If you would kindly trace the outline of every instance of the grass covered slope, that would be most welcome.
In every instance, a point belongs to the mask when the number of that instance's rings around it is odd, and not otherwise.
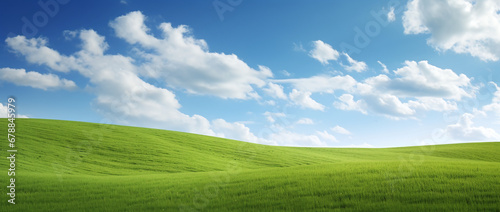
[[[18,119],[16,123],[16,143],[18,151],[16,162],[16,205],[7,204],[7,194],[0,204],[0,211],[138,211],[142,210],[167,211],[221,211],[225,210],[238,211],[302,210],[321,211],[392,211],[434,211],[451,210],[455,211],[500,210],[500,142],[377,149],[275,147],[178,132],[130,127],[64,121],[29,119]],[[4,185],[8,185],[8,160],[3,157],[0,168],[5,174],[0,177]],[[2,155],[6,157],[7,141],[0,148]],[[0,137],[7,138],[6,128],[0,131]],[[0,126],[7,126],[7,119],[0,119]]]

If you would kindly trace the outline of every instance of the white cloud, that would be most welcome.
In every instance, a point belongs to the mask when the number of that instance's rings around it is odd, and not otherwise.
[[[401,102],[399,98],[393,95],[380,93],[366,93],[361,95],[362,99],[354,101],[354,96],[350,94],[344,94],[338,98],[340,100],[333,103],[336,108],[342,110],[354,111],[358,111],[364,114],[368,114],[368,111],[386,116],[386,117],[397,120],[403,118],[410,118],[417,112],[413,109],[406,103]]]
[[[261,66],[260,71],[251,70],[240,60],[234,55],[228,55],[208,52],[206,43],[185,34],[187,29],[184,25],[173,29],[169,24],[162,24],[160,28],[164,31],[165,39],[158,39],[147,33],[148,29],[143,25],[144,17],[140,13],[134,12],[116,19],[111,25],[116,29],[118,35],[129,43],[137,46],[134,51],[140,53],[129,57],[118,54],[110,54],[106,52],[110,47],[103,36],[92,30],[83,30],[66,33],[66,37],[70,39],[78,38],[81,42],[80,50],[70,55],[64,55],[48,47],[47,39],[37,38],[28,39],[22,36],[6,39],[7,45],[16,53],[23,55],[29,63],[48,66],[52,70],[67,72],[72,71],[77,72],[90,81],[86,89],[97,96],[91,104],[100,114],[116,123],[182,131],[223,137],[259,143],[280,145],[303,146],[328,146],[327,142],[335,141],[333,136],[324,132],[317,132],[309,135],[290,132],[283,128],[270,134],[265,138],[256,137],[243,123],[231,123],[221,119],[210,121],[200,115],[188,115],[180,112],[181,105],[173,92],[165,88],[150,84],[144,79],[156,79],[153,74],[158,74],[159,78],[167,81],[166,86],[172,86],[171,82],[160,73],[154,72],[143,73],[145,67],[165,72],[166,65],[172,65],[172,70],[183,71],[178,67],[188,64],[201,64],[206,66],[190,70],[192,75],[197,71],[211,71],[213,63],[217,63],[218,68],[222,67],[243,68],[237,73],[233,69],[215,73],[211,72],[216,79],[206,79],[208,83],[214,81],[214,86],[223,86],[219,89],[232,90],[222,94],[210,91],[204,94],[212,94],[224,98],[239,98],[256,97],[252,86],[265,86],[268,79],[272,74],[267,68]],[[295,89],[289,95],[290,99],[301,106],[322,111],[325,107],[310,98],[311,92],[302,92]],[[192,58],[206,60],[199,63],[191,61],[181,62],[179,58]],[[173,56],[172,60],[162,64],[156,60],[165,60],[165,56]],[[239,87],[232,87],[232,83],[249,85],[250,89]],[[277,117],[284,117],[283,113],[272,113],[273,121]],[[201,79],[179,78],[188,81],[193,80],[199,83]],[[226,76],[231,79],[220,79],[216,77]],[[48,57],[41,57],[42,53],[48,53]],[[192,53],[191,57],[186,57],[187,53]],[[175,73],[170,73],[175,81]],[[185,90],[195,89],[188,86]],[[129,28],[125,27],[124,23],[129,24]],[[179,50],[179,55],[174,54]]]
[[[47,40],[42,38],[37,38],[27,39],[23,36],[17,36],[15,37],[10,37],[5,40],[8,46],[12,49],[24,56],[28,62],[39,65],[45,65],[52,69],[57,71],[66,72],[70,70],[70,64],[74,62],[73,58],[69,58],[62,56],[56,51],[47,47]]]
[[[320,138],[324,141],[332,142],[337,143],[338,141],[335,136],[334,136],[330,134],[326,131],[318,131],[316,132]]]
[[[320,40],[316,40],[318,41],[313,41],[313,43],[314,49],[309,52],[309,55],[323,64],[329,64],[329,62],[327,61],[334,60],[332,61],[337,60],[339,56],[339,52],[334,49],[328,44]]]
[[[285,94],[283,90],[283,86],[269,82],[266,88],[261,89],[268,94],[270,96],[274,98],[283,99],[287,99],[287,95]]]
[[[357,83],[354,93],[360,95],[360,100],[354,102],[352,95],[343,96],[340,102],[333,103],[338,109],[349,110],[355,110],[363,112],[369,111],[384,115],[392,119],[409,118],[413,118],[417,113],[417,111],[449,111],[458,109],[455,100],[460,100],[465,97],[474,97],[478,87],[472,86],[468,77],[463,74],[458,75],[450,69],[442,69],[431,65],[426,61],[417,62],[413,61],[406,61],[404,67],[397,69],[394,73],[396,77],[392,78],[384,74],[368,78],[361,83]],[[399,98],[414,98],[403,103]]]
[[[67,66],[54,66],[50,57],[43,60],[43,56],[35,61],[27,59],[30,63],[42,64],[57,68],[64,67],[69,69],[59,69],[63,71],[76,70],[82,75],[88,78],[90,83],[86,88],[91,92],[95,93],[96,97],[92,104],[95,109],[107,118],[117,123],[148,127],[176,130],[211,135],[216,135],[210,127],[210,122],[203,117],[198,115],[189,116],[178,111],[181,106],[171,91],[151,85],[140,78],[137,74],[137,68],[133,63],[133,59],[120,55],[100,54],[108,48],[103,38],[91,30],[80,30],[79,34],[83,44],[81,50],[70,56],[62,56],[56,51],[45,46],[46,41],[39,38],[28,39],[23,36],[15,37],[17,42],[13,44],[8,42],[9,47],[29,58],[34,54],[38,54],[41,50],[54,53],[54,55],[59,55],[59,63]]]
[[[306,135],[288,131],[284,130],[281,131],[276,133],[271,134],[269,140],[274,141],[276,145],[285,146],[306,146],[325,147],[329,145],[325,142],[329,140],[327,139],[322,140],[319,136],[314,134],[310,135]]]
[[[343,54],[346,58],[349,64],[350,65],[345,65],[341,63],[340,64],[345,70],[350,71],[362,72],[367,70],[368,67],[365,62],[359,61],[357,61],[351,58],[347,53],[343,53]]]
[[[500,2],[497,0],[444,0],[440,1],[428,0],[411,0],[408,4],[403,16],[403,23],[405,34],[420,34],[427,33],[432,35],[428,40],[428,44],[439,50],[451,50],[457,53],[466,53],[485,61],[498,61],[500,54]]]
[[[258,70],[251,68],[234,54],[229,55],[222,53],[209,52],[207,43],[201,39],[197,39],[190,35],[190,30],[186,25],[181,25],[174,27],[169,23],[162,23],[159,27],[163,34],[163,38],[159,39],[150,34],[148,28],[144,23],[145,17],[141,12],[137,11],[117,18],[109,24],[115,31],[117,36],[132,44],[137,44],[143,48],[138,50],[138,54],[146,61],[140,68],[141,74],[150,77],[161,79],[170,87],[185,89],[188,92],[196,94],[211,95],[217,96],[223,98],[233,98],[240,99],[259,98],[253,87],[254,86],[261,87],[266,84],[265,80],[273,75],[270,69],[261,65]]]
[[[1,102],[0,104],[0,118],[10,118],[12,117],[8,117],[8,105],[3,105]],[[28,116],[15,113],[16,114],[16,118],[28,118]]]
[[[263,114],[270,123],[274,123],[276,121],[275,118],[278,117],[278,118],[281,117],[285,117],[287,116],[283,113],[274,113],[267,111]]]
[[[387,15],[387,20],[388,22],[392,22],[396,20],[395,14],[394,11],[395,8],[393,7],[391,7]]]
[[[382,71],[387,74],[389,73],[389,71],[386,65],[383,63],[379,61],[376,61],[382,66],[383,70]]]
[[[89,53],[91,53],[97,55],[103,55],[104,51],[106,51],[109,47],[109,46],[105,41],[105,37],[103,36],[98,35],[95,31],[91,30],[81,30],[79,34],[80,38],[82,42],[82,49]]]
[[[368,114],[367,113],[366,109],[367,107],[366,103],[362,100],[360,100],[354,101],[354,96],[350,94],[344,94],[337,98],[341,101],[334,102],[333,106],[334,105],[337,109],[352,111],[358,111],[364,114]]]
[[[312,93],[307,91],[299,91],[295,89],[293,89],[291,93],[289,95],[290,100],[295,104],[300,106],[303,108],[308,108],[310,109],[323,111],[325,107],[325,106],[317,102],[310,97]]]
[[[70,90],[78,88],[73,81],[65,79],[60,79],[57,75],[51,74],[43,74],[33,71],[27,72],[23,69],[0,68],[0,81],[4,81],[12,83],[19,86],[27,86],[44,90],[53,89],[65,89]]]
[[[474,114],[466,113],[461,116],[459,121],[455,124],[449,125],[445,130],[446,134],[452,139],[463,141],[492,141],[500,139],[500,135],[492,129],[481,126],[473,126],[474,124],[472,120],[474,118]]]
[[[496,90],[492,99],[491,103],[482,107],[483,111],[488,112],[490,112],[500,117],[500,87],[498,87],[496,83],[493,82],[489,82],[495,87]]]
[[[213,130],[217,132],[216,136],[232,139],[256,143],[267,144],[272,144],[272,142],[264,139],[259,138],[252,133],[249,128],[244,125],[245,124],[234,122],[236,123],[230,123],[222,119],[217,119],[213,121],[212,122],[212,126]]]
[[[117,123],[182,131],[211,135],[227,135],[229,132],[217,132],[213,129],[224,129],[221,120],[212,122],[197,114],[191,116],[179,112],[181,106],[174,93],[164,88],[155,86],[141,79],[140,75],[146,75],[142,70],[149,68],[158,70],[158,73],[173,71],[167,79],[159,73],[159,79],[170,80],[166,84],[170,86],[181,80],[199,85],[204,84],[216,90],[205,87],[206,94],[216,95],[222,98],[254,98],[258,96],[251,86],[264,86],[266,78],[273,75],[268,68],[261,66],[259,71],[253,70],[235,56],[208,52],[206,43],[202,40],[198,40],[186,35],[188,27],[182,26],[173,29],[168,23],[161,24],[161,28],[164,32],[165,39],[157,39],[147,33],[147,28],[143,25],[144,17],[140,12],[132,12],[125,16],[118,17],[112,24],[120,37],[132,44],[140,44],[134,50],[141,53],[136,55],[142,57],[138,60],[118,54],[114,55],[105,53],[109,47],[104,38],[92,30],[83,30],[64,33],[68,39],[79,38],[82,42],[80,51],[68,56],[63,55],[47,46],[47,40],[40,38],[27,39],[23,36],[5,39],[7,44],[14,52],[24,55],[28,62],[40,65],[45,65],[54,70],[66,72],[73,70],[77,71],[83,76],[89,79],[88,91],[94,93],[96,97],[92,104],[95,109],[107,118]],[[241,130],[245,125],[232,123],[234,130]],[[201,65],[188,70],[184,67],[190,64]],[[184,88],[190,92],[196,89],[190,86]],[[201,61],[184,61],[183,57]],[[167,67],[157,61],[168,63],[171,67]],[[250,142],[255,140],[250,136],[246,136]],[[175,73],[185,73],[189,75],[180,76]],[[209,73],[210,77],[202,75]]]
[[[402,97],[433,97],[448,98],[458,100],[464,97],[474,97],[476,87],[471,86],[469,78],[463,74],[458,75],[450,69],[442,69],[435,66],[431,65],[426,61],[414,62],[416,61],[406,61],[404,67],[398,69],[394,72],[397,77],[392,79],[385,75],[381,75],[364,80],[366,83],[382,93],[388,93]]]
[[[443,69],[432,65],[425,61],[416,62],[414,61],[406,61],[404,66],[396,70],[393,77],[382,74],[368,78],[361,82],[356,81],[354,78],[348,75],[342,76],[315,76],[307,78],[272,80],[275,83],[290,83],[295,91],[292,91],[295,101],[291,100],[296,104],[301,105],[305,108],[316,108],[320,110],[324,108],[312,102],[310,96],[315,93],[333,93],[338,90],[346,92],[333,104],[337,109],[357,111],[367,114],[370,112],[386,116],[392,119],[401,119],[414,118],[419,111],[448,111],[457,110],[457,105],[456,101],[460,101],[464,98],[473,98],[478,90],[478,87],[471,84],[471,79],[463,74],[456,74],[452,69]],[[388,71],[383,63],[379,62],[386,71]],[[302,97],[301,102],[297,97]],[[306,104],[306,102],[311,102],[311,104]]]
[[[489,83],[491,84],[496,88],[496,92],[494,94],[494,98],[493,96],[492,102],[496,103],[500,103],[500,87],[498,87],[498,85],[496,83],[492,82]]]
[[[290,79],[274,80],[272,82],[281,83],[289,83],[293,85],[297,89],[302,91],[306,91],[315,93],[317,92],[332,93],[336,90],[351,90],[356,84],[356,80],[347,74],[346,76],[315,76],[307,78]]]
[[[458,109],[457,104],[456,102],[448,101],[447,101],[442,98],[425,97],[421,97],[416,100],[417,101],[411,100],[408,103],[409,107],[415,109],[429,111],[441,111],[439,112],[448,111],[453,111]]]
[[[306,125],[310,125],[314,124],[314,121],[312,119],[308,118],[303,118],[299,119],[296,123],[297,124]]]
[[[344,128],[338,125],[337,125],[331,129],[334,132],[340,134],[347,135],[351,135],[352,133]]]
[[[377,94],[371,94],[363,96],[363,99],[370,110],[376,113],[381,114],[393,119],[409,118],[415,115],[416,111],[410,107],[407,103],[403,103],[399,98],[393,95],[387,94],[379,93]]]

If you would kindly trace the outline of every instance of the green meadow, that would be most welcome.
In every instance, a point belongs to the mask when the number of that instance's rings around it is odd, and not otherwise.
[[[0,205],[0,211],[500,211],[500,142],[440,145],[413,147],[368,149],[360,148],[308,148],[268,146],[193,134],[162,130],[79,122],[33,119],[18,119],[16,123],[16,205],[8,204],[8,162],[7,119],[0,119],[1,136],[0,183],[3,192]]]

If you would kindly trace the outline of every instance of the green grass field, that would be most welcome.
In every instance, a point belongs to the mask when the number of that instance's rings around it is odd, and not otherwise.
[[[192,134],[160,130],[78,122],[32,119],[18,119],[16,123],[16,143],[18,151],[16,158],[16,205],[8,204],[8,163],[7,119],[0,119],[2,141],[0,147],[2,158],[0,163],[1,183],[3,193],[0,211],[330,211],[500,211],[500,142],[377,149],[343,148],[305,148],[268,146]]]

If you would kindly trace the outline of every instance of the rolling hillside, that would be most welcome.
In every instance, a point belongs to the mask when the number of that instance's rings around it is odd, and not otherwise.
[[[32,119],[18,119],[16,123],[16,143],[18,151],[16,158],[16,205],[10,205],[5,194],[0,207],[0,211],[209,211],[367,211],[453,211],[500,210],[500,142],[377,149],[275,147],[179,132],[131,127],[78,122]],[[0,147],[3,157],[0,167],[4,174],[0,177],[6,194],[9,178],[6,173],[9,167],[6,150],[8,143],[6,139]],[[6,128],[0,131],[0,137],[7,138]],[[0,126],[8,126],[6,119],[0,119]]]

